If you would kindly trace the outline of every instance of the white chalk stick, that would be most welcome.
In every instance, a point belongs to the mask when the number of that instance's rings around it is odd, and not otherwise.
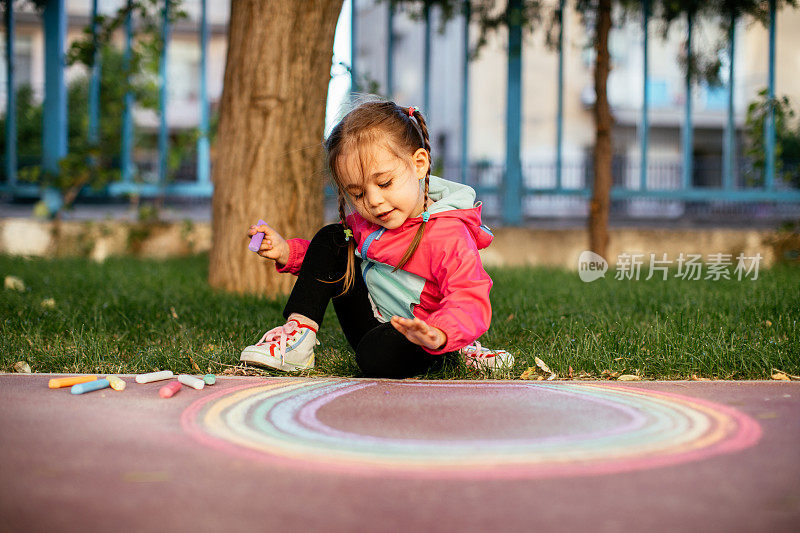
[[[148,383],[161,380],[169,379],[173,377],[173,372],[169,370],[154,372],[150,373],[137,375],[135,379],[136,383]]]
[[[182,374],[177,377],[179,382],[185,385],[193,388],[197,390],[202,390],[206,384],[203,380],[190,375]]]

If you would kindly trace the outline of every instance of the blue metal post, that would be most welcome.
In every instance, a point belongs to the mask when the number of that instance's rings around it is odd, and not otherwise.
[[[159,169],[159,184],[164,185],[166,181],[167,173],[168,140],[167,117],[167,99],[168,87],[167,70],[168,48],[170,34],[169,13],[169,7],[170,1],[166,0],[163,10],[162,30],[161,35],[163,43],[159,65],[159,109],[160,119],[158,143]]]
[[[424,13],[424,29],[425,33],[424,42],[424,59],[423,104],[425,113],[430,117],[430,79],[431,57],[431,35],[430,12],[431,7],[429,1],[425,0]]]
[[[350,0],[350,19],[351,25],[350,40],[350,89],[351,95],[358,90],[358,84],[356,64],[357,56],[357,17],[356,0]]]
[[[67,153],[67,96],[64,76],[66,25],[67,20],[65,8],[65,0],[49,0],[44,8],[43,21],[45,33],[45,93],[43,119],[43,146],[42,167],[46,172],[57,173],[59,168],[59,162]]]
[[[563,144],[563,99],[564,77],[564,59],[563,57],[565,5],[565,0],[560,0],[559,5],[559,33],[558,56],[558,71],[557,118],[556,161],[556,190],[562,189]]]
[[[5,14],[6,32],[6,54],[7,76],[6,123],[6,132],[5,159],[7,183],[11,186],[16,185],[17,179],[17,141],[15,71],[15,24],[13,8],[9,0]]]
[[[650,12],[650,0],[643,0],[643,20],[642,24],[643,36],[643,93],[641,135],[640,172],[640,190],[647,190],[647,185],[648,146],[649,142],[649,35],[648,31]]]
[[[101,56],[98,44],[97,33],[98,0],[93,0],[91,14],[91,27],[94,51],[89,90],[89,98],[88,103],[89,111],[88,140],[91,145],[96,145],[99,140],[99,104],[100,82]]]
[[[387,47],[386,66],[387,70],[386,91],[386,95],[389,99],[393,99],[394,85],[393,75],[394,73],[394,21],[395,9],[394,2],[390,1],[388,5],[387,30]]]
[[[461,183],[467,183],[468,173],[469,125],[469,28],[471,16],[471,2],[467,0],[464,7],[463,48],[462,81],[461,124]]]
[[[765,156],[766,160],[765,175],[765,190],[772,190],[774,184],[775,172],[775,161],[776,155],[775,144],[776,140],[774,107],[775,89],[775,51],[776,29],[775,25],[776,19],[776,4],[775,0],[769,0],[769,44],[768,97],[769,107],[765,123]]]
[[[123,183],[131,183],[133,179],[134,167],[132,161],[133,133],[133,121],[132,117],[133,105],[133,93],[128,89],[125,94],[124,103],[121,150],[121,170]],[[127,0],[127,7],[128,11],[125,22],[125,29],[126,41],[124,55],[124,67],[126,75],[126,84],[130,81],[130,77],[132,49],[132,44],[133,26],[131,8],[132,10],[132,0]]]
[[[691,69],[692,45],[693,13],[688,13],[687,18],[687,69],[685,79],[686,98],[685,99],[685,117],[683,129],[683,154],[682,187],[684,190],[689,189],[692,185],[693,159],[693,136],[692,113],[692,82]]]
[[[207,59],[208,37],[207,10],[207,0],[201,0],[201,9],[200,44],[201,48],[200,71],[200,129],[197,147],[197,168],[198,178],[197,180],[199,184],[206,185],[210,183],[210,158],[209,135],[209,108],[207,88]]]
[[[725,133],[725,137],[723,159],[723,172],[722,177],[724,190],[733,188],[735,165],[735,134],[734,107],[734,77],[735,71],[734,67],[735,61],[735,33],[736,17],[732,12],[730,20],[729,38],[729,64],[728,75],[729,79],[728,88],[727,123]]]
[[[522,42],[522,27],[518,20],[512,19],[508,29],[509,33],[507,87],[506,140],[506,159],[505,192],[503,202],[503,221],[509,225],[518,225],[522,220],[522,205],[523,189],[520,154],[521,144],[521,64]],[[509,0],[511,10],[521,10],[520,0]]]

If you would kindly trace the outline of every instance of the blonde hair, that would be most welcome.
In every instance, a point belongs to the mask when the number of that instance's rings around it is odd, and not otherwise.
[[[338,169],[338,162],[347,147],[378,142],[382,139],[389,149],[401,158],[412,155],[421,148],[426,150],[430,161],[430,145],[427,124],[419,109],[402,107],[391,101],[367,101],[354,108],[333,128],[324,143],[326,155],[326,165],[338,192],[338,208],[340,220],[345,230],[349,229],[346,219],[345,207],[347,200],[344,183]],[[344,294],[352,287],[355,273],[355,243],[352,238],[349,242],[347,267],[344,276]],[[424,234],[427,220],[423,219],[409,247],[394,270],[402,268],[413,256]],[[423,211],[427,211],[430,171],[430,163],[424,181],[424,198]]]

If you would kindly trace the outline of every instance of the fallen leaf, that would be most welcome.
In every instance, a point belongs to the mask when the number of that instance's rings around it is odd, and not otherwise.
[[[29,364],[25,361],[17,361],[13,366],[14,371],[18,373],[31,373],[31,368]]]
[[[693,381],[710,381],[710,379],[708,378],[701,377],[696,374],[692,374],[691,378],[689,378]]]
[[[511,314],[510,313],[506,319],[506,322],[509,322],[514,319],[515,315],[516,314],[512,313]]]
[[[601,377],[605,377],[609,379],[617,378],[620,375],[619,372],[613,372],[608,370],[605,370],[601,371]]]
[[[536,357],[534,359],[536,366],[527,368],[520,376],[521,379],[532,380],[552,380],[558,377],[540,358]]]
[[[771,377],[773,380],[790,381],[790,379],[788,375],[782,372],[778,371],[779,372],[774,372]]]
[[[568,368],[568,374],[571,379],[573,376],[573,369],[570,364],[570,366]]]
[[[170,307],[171,314],[174,319],[178,319],[178,316],[174,307]]]
[[[47,309],[54,309],[56,306],[55,300],[52,298],[48,298],[43,300],[42,299],[41,306],[42,308]]]
[[[619,381],[637,381],[641,379],[639,376],[635,375],[627,374],[623,374],[625,375],[621,375],[616,379]]]
[[[777,379],[783,380],[783,378],[774,378],[774,374],[781,374],[785,376],[790,380],[795,381],[800,380],[800,376],[793,375],[778,369],[774,369],[773,379]]]
[[[191,364],[193,369],[197,372],[201,372],[200,368],[193,359],[190,354],[187,353],[187,356]]]
[[[553,373],[549,367],[548,367],[540,358],[536,357],[534,358],[536,366],[546,373],[551,374]]]
[[[768,327],[772,326],[772,322],[770,320],[766,320],[765,323],[766,326]]]
[[[18,278],[19,277],[9,275],[5,277],[4,281],[4,285],[5,289],[11,290],[15,290],[21,292],[25,291],[26,287],[22,279]]]

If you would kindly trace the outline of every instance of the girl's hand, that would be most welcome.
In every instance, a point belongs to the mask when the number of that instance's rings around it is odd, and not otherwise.
[[[263,232],[265,235],[257,255],[276,261],[279,265],[286,265],[289,260],[289,255],[290,251],[288,243],[284,238],[268,225],[254,225],[249,228],[247,235],[247,240],[250,240],[255,233]]]
[[[435,327],[430,326],[419,318],[408,319],[397,316],[393,316],[391,320],[392,326],[406,337],[411,342],[429,349],[438,349],[445,345],[447,341],[447,336],[443,331]]]

